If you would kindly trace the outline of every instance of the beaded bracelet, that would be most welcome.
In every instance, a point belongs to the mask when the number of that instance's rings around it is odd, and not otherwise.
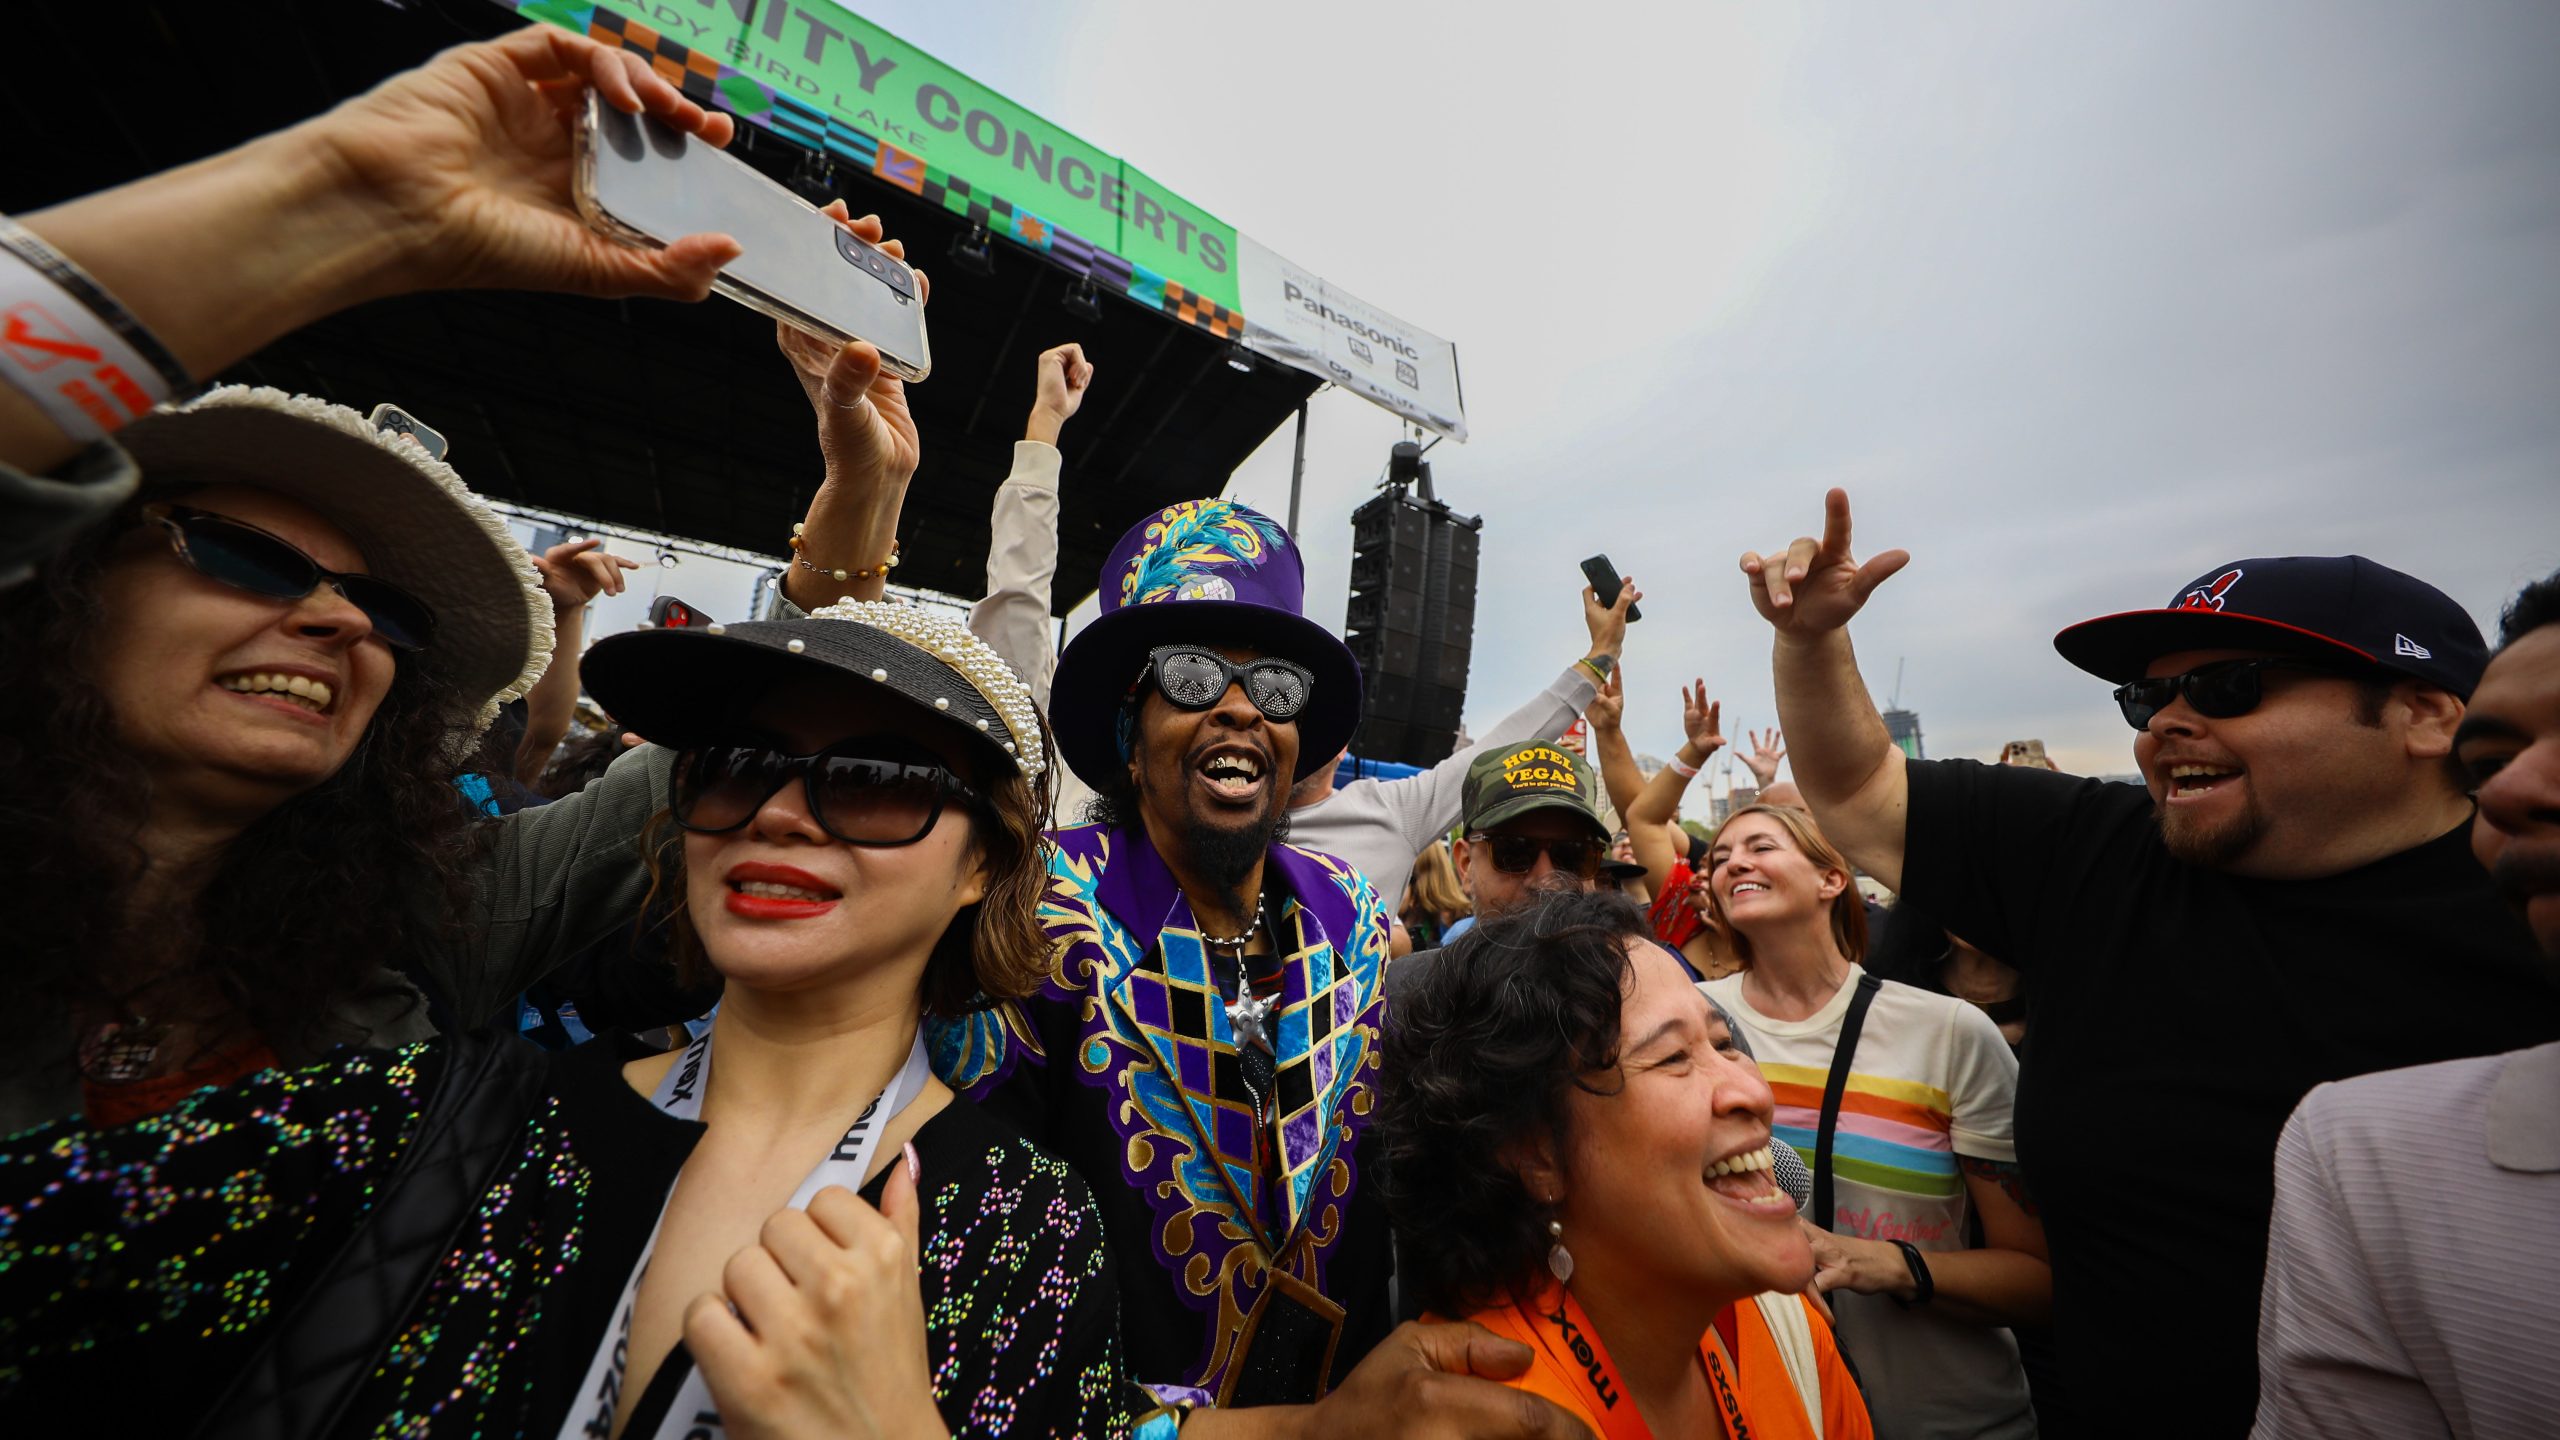
[[[880,565],[866,569],[850,570],[838,568],[832,569],[817,566],[800,553],[804,546],[805,522],[795,522],[789,544],[797,564],[814,573],[838,582],[884,578],[899,564],[899,543],[893,536],[891,553]]]

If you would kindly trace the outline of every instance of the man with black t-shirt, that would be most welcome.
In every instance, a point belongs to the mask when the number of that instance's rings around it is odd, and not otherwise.
[[[2242,1434],[2255,1409],[2255,1328],[2279,1129],[2312,1085],[2361,1073],[2519,1047],[2560,1036],[2560,1000],[2536,972],[2531,940],[2468,849],[2469,800],[2449,754],[2486,649],[2472,621],[2440,591],[2361,557],[2249,559],[2218,567],[2172,595],[2167,606],[2074,625],[2055,638],[2064,658],[2118,684],[2145,787],[2110,784],[2025,768],[1908,760],[1892,743],[1859,677],[1845,625],[1908,554],[1852,559],[1846,495],[1830,491],[1824,537],[1742,560],[1757,610],[1773,625],[1776,694],[1799,785],[1827,833],[1859,866],[2031,977],[2038,1033],[2019,1085],[2018,1149],[2053,1252],[2057,1356],[2077,1407],[2124,1433]]]

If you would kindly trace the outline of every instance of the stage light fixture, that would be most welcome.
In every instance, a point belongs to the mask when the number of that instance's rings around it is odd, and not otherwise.
[[[1255,354],[1240,341],[1232,341],[1225,357],[1228,366],[1239,373],[1250,374],[1257,368]]]
[[[1070,315],[1088,323],[1099,323],[1102,314],[1098,290],[1089,276],[1078,279],[1062,298],[1061,305]]]
[[[980,276],[994,276],[995,269],[989,232],[984,225],[973,225],[966,234],[955,235],[949,250],[950,257],[961,270]]]
[[[804,192],[822,195],[831,195],[834,188],[834,165],[831,157],[821,151],[810,149],[802,151],[794,179],[795,187]]]

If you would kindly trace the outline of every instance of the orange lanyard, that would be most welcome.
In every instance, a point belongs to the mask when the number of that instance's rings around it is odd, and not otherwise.
[[[1558,1369],[1572,1378],[1589,1411],[1601,1419],[1602,1440],[1654,1440],[1609,1357],[1606,1347],[1577,1301],[1563,1287],[1553,1287],[1522,1313],[1538,1343]],[[1742,1409],[1736,1378],[1738,1369],[1716,1328],[1711,1325],[1699,1344],[1701,1360],[1714,1391],[1717,1410],[1726,1440],[1752,1440],[1752,1431]]]

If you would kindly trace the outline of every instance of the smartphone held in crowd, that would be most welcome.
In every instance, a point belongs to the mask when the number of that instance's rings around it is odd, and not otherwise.
[[[728,152],[738,124],[633,45],[544,25],[448,51],[288,130],[0,223],[0,312],[51,316],[60,365],[0,360],[0,820],[14,1037],[0,1075],[0,1432],[313,1436],[1858,1437],[2538,1435],[2560,1414],[2560,575],[2525,587],[2490,637],[2435,585],[2358,555],[2240,557],[2055,627],[2054,649],[2131,728],[2138,784],[2071,776],[2034,740],[1985,762],[1915,758],[1869,696],[1850,635],[1914,555],[1856,551],[1847,494],[1800,497],[1810,535],[1746,553],[1693,614],[1598,555],[1549,585],[1536,689],[1436,763],[1389,777],[1355,765],[1371,675],[1311,609],[1306,541],[1212,476],[1119,529],[1091,582],[1100,612],[1059,643],[1060,519],[1086,400],[1124,426],[1111,357],[1062,340],[979,402],[1026,419],[987,521],[983,594],[944,607],[895,588],[910,483],[938,444],[907,398],[933,379],[931,281],[879,217],[805,201]],[[770,387],[824,457],[776,550],[771,613],[585,632],[639,562],[582,533],[528,551],[433,420],[216,379],[285,335],[371,300],[459,288],[750,306],[776,322]],[[1655,639],[1738,632],[1770,646],[1777,724],[1735,734],[1703,677],[1627,673],[1629,623]],[[1683,738],[1668,760],[1637,756],[1627,708],[1668,726]],[[1731,760],[1752,798],[1685,800]],[[995,340],[950,326],[945,361]]]

